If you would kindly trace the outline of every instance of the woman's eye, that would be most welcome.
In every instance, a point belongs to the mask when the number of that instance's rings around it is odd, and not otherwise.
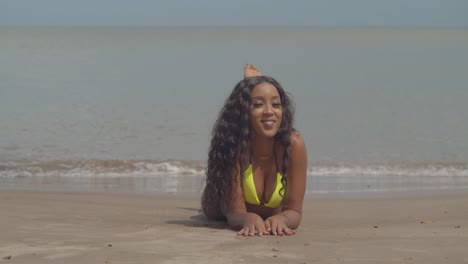
[[[281,106],[281,104],[279,103],[274,103],[271,105],[275,108],[280,108]]]
[[[254,103],[253,106],[257,108],[263,106],[263,103]]]

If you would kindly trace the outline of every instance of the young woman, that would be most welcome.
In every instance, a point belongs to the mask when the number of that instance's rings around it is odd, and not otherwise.
[[[202,197],[202,209],[208,218],[227,221],[230,226],[239,230],[238,235],[249,236],[260,235],[294,235],[301,221],[303,200],[306,186],[307,160],[306,148],[303,139],[293,127],[294,110],[291,100],[277,81],[270,77],[264,76],[252,65],[247,64],[244,69],[244,79],[237,84],[220,112],[213,129],[206,174],[206,184]]]

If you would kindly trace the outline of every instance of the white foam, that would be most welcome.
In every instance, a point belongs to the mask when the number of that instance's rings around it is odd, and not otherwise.
[[[159,175],[176,174],[193,175],[197,175],[203,172],[192,167],[182,164],[183,162],[173,161],[171,162],[165,162],[154,164],[155,163],[139,162],[134,164],[139,170],[136,172],[150,175]]]
[[[16,163],[12,162],[0,164],[0,173],[0,177],[31,177],[36,176],[41,177],[91,177],[95,176],[104,177],[126,177],[130,176],[134,177],[143,176],[180,175],[202,175],[204,167],[199,165],[181,161],[120,161],[113,161],[111,165],[107,164],[100,164],[103,162],[88,161],[82,162],[54,161],[54,166],[50,166],[49,162],[38,163],[37,161],[28,163],[20,162]]]
[[[413,166],[383,165],[346,165],[340,166],[337,165],[333,166],[313,166],[309,168],[308,175],[327,176],[327,175],[334,176],[360,176],[364,175],[383,176],[468,176],[468,166],[454,165],[433,165]]]
[[[204,171],[206,164],[199,162],[171,160],[172,161],[122,160],[106,161],[100,160],[78,161],[39,161],[12,161],[0,163],[0,177],[22,177],[45,176],[76,177],[91,177],[95,176],[106,177],[128,177],[174,175],[204,175]],[[428,164],[416,165],[401,164],[391,165],[356,165],[350,164],[342,165],[338,164],[326,165],[310,165],[307,174],[312,177],[317,176],[407,176],[430,176],[441,177],[446,176],[450,177],[455,176],[468,177],[468,164],[454,164],[426,163]]]

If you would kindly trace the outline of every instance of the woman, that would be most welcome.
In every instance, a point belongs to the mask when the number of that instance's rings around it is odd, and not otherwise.
[[[252,65],[247,64],[244,69],[244,79],[237,84],[225,103],[213,128],[207,168],[206,186],[202,196],[202,208],[207,217],[218,220],[226,220],[230,226],[239,230],[237,234],[245,236],[264,235],[294,235],[300,223],[302,214],[302,207],[306,183],[307,159],[306,148],[302,138],[293,127],[293,117],[294,111],[291,100],[277,81],[270,77],[264,76]]]

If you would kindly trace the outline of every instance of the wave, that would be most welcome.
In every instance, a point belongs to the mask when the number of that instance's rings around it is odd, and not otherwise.
[[[434,176],[438,177],[443,176],[468,176],[468,163],[402,163],[400,164],[368,164],[364,165],[356,164],[333,164],[312,166],[307,173],[310,175],[329,176],[359,176],[364,175],[371,176]]]
[[[190,161],[186,161],[168,160],[164,161],[150,160],[65,160],[43,161],[23,161],[18,161],[0,162],[0,177],[16,177],[39,176],[86,177],[99,176],[116,177],[123,176],[148,176],[171,175],[200,175],[204,173],[204,164],[200,162]]]
[[[198,161],[174,160],[59,160],[47,161],[17,160],[15,161],[6,161],[0,162],[0,177],[56,176],[67,177],[91,177],[95,176],[110,177],[125,177],[132,176],[136,177],[141,176],[146,177],[168,175],[204,175],[206,163]],[[339,163],[329,164],[313,164],[309,164],[308,176],[362,176],[364,175],[379,176],[459,176],[468,177],[468,163],[429,163],[409,164],[405,163],[397,164],[343,164]]]

